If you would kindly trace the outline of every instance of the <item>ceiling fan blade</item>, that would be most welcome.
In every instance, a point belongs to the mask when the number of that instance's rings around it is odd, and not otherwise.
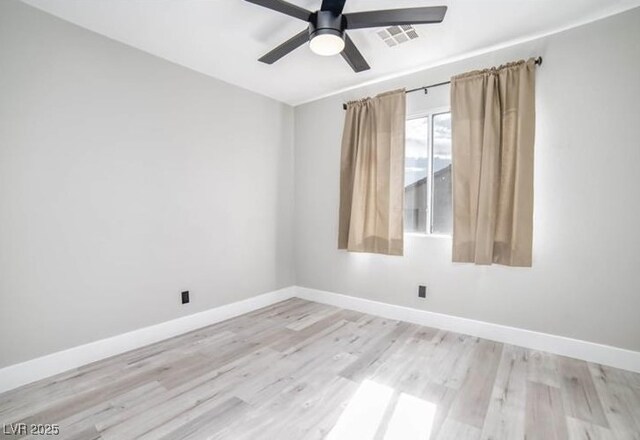
[[[305,9],[282,0],[244,0],[246,1],[269,9],[294,17],[308,22],[312,12]]]
[[[268,64],[272,64],[276,61],[288,54],[297,48],[305,43],[309,40],[309,33],[308,29],[305,29],[280,45],[260,58],[259,61]]]
[[[341,54],[344,59],[356,73],[366,70],[370,70],[370,67],[362,55],[348,35],[347,36],[345,32],[345,47]]]
[[[447,6],[437,6],[435,7],[426,7],[360,12],[345,14],[347,29],[353,29],[377,27],[382,27],[398,25],[406,25],[432,23],[438,23],[442,22],[447,10]]]
[[[336,15],[341,15],[344,7],[346,0],[323,0],[320,11],[332,11]]]

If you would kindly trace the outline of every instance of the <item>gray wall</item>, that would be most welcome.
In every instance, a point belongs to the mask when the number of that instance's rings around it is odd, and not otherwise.
[[[292,244],[293,192],[293,110],[286,105],[196,73],[92,33],[17,2],[1,0],[0,13],[0,366],[6,365],[242,299],[293,284]],[[179,302],[179,293],[189,288],[193,302],[183,307]]]
[[[640,350],[640,193],[640,25],[640,8],[635,10],[556,35],[352,91],[297,107],[295,111],[295,250],[297,285],[390,303]],[[406,236],[404,258],[342,252],[336,249],[338,210],[340,145],[343,117],[342,102],[401,87],[411,88],[447,80],[451,75],[542,54],[544,62],[538,72],[535,192],[534,268],[485,267],[451,263],[451,239],[421,236]],[[432,100],[434,106],[446,105],[446,90],[441,89],[417,100]],[[428,300],[417,299],[417,284],[428,284]],[[409,114],[415,104],[409,103]]]

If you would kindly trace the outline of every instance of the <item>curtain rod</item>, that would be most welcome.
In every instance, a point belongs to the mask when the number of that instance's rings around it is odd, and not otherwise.
[[[428,93],[428,89],[445,85],[450,84],[450,81],[444,81],[446,82],[442,82],[429,85],[416,88],[408,90],[405,91],[406,94],[418,91],[424,90],[425,95],[426,94]],[[541,66],[542,62],[542,58],[543,57],[539,56],[535,59],[535,65]],[[343,109],[345,110],[347,109],[347,105],[345,102],[343,105]]]

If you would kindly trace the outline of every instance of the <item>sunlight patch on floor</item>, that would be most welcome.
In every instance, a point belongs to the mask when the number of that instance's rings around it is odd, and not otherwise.
[[[430,437],[433,424],[437,408],[438,407],[434,404],[410,395],[402,393],[399,397],[387,429],[385,433],[384,440],[398,440],[429,439]]]
[[[348,404],[335,425],[327,437],[328,440],[371,440],[376,436],[392,398],[394,392],[393,388],[368,380],[364,380]],[[386,440],[424,440],[429,439],[437,407],[434,404],[405,393],[400,393],[383,437]]]

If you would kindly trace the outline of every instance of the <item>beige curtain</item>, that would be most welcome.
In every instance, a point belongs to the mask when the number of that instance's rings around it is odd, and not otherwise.
[[[398,90],[348,104],[346,112],[342,144],[340,187],[339,234],[339,249],[346,249],[350,251],[399,255],[403,255],[403,207],[404,185],[405,103],[405,90]]]
[[[535,67],[534,58],[482,71],[473,72],[452,78],[451,95],[452,127],[454,219],[453,236],[453,262],[495,263],[512,266],[532,266],[534,136],[535,124]]]

